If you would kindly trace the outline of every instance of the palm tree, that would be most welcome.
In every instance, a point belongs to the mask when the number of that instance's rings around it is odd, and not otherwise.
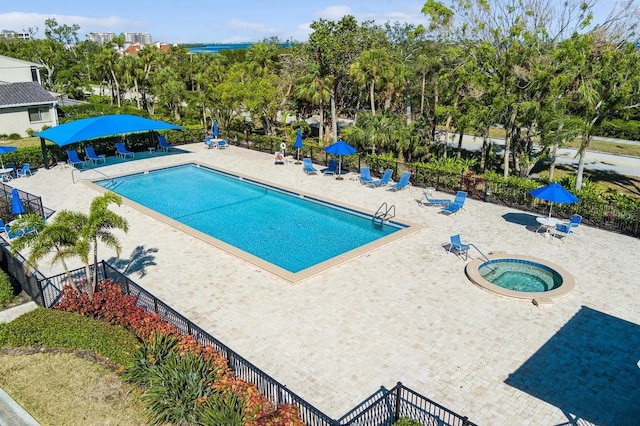
[[[81,213],[64,210],[57,213],[51,224],[47,224],[39,217],[32,215],[25,215],[17,226],[24,229],[30,228],[38,231],[24,234],[12,241],[11,248],[15,253],[29,246],[30,252],[27,262],[35,269],[37,262],[49,253],[55,252],[52,263],[60,261],[74,289],[80,291],[74,284],[65,262],[67,258],[78,257],[84,263],[88,282],[86,290],[91,300],[98,283],[97,271],[98,257],[98,242],[102,242],[116,251],[118,257],[121,249],[119,241],[109,230],[114,229],[121,229],[127,233],[128,225],[126,220],[107,208],[112,202],[121,206],[122,200],[120,196],[112,192],[108,192],[92,200],[88,215]],[[92,277],[89,258],[93,251],[94,273]]]
[[[320,67],[316,64],[310,64],[307,73],[301,77],[300,83],[295,90],[297,96],[319,106],[320,123],[319,128],[319,139],[323,144],[324,126],[324,106],[326,102],[330,98],[335,79],[333,76],[321,76],[320,71]]]
[[[26,262],[31,268],[36,269],[39,261],[50,253],[54,253],[51,264],[60,262],[73,288],[78,291],[65,261],[69,257],[81,257],[76,250],[78,239],[78,229],[75,225],[77,221],[74,213],[64,210],[57,213],[51,223],[46,223],[43,218],[33,213],[21,216],[12,227],[19,229],[36,231],[25,233],[11,241],[11,251],[15,254],[27,248],[31,249]]]
[[[107,192],[101,196],[97,197],[92,201],[89,213],[80,231],[80,239],[79,243],[82,253],[88,253],[92,248],[93,252],[94,267],[93,288],[89,285],[91,298],[93,294],[93,291],[97,286],[98,243],[99,241],[116,251],[116,256],[119,257],[121,246],[118,238],[109,231],[113,229],[120,229],[128,233],[128,221],[107,208],[113,203],[119,206],[123,203],[120,196],[112,192]],[[88,257],[85,261],[88,270]]]

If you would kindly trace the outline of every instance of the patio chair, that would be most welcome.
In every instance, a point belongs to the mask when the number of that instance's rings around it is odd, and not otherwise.
[[[6,165],[6,169],[14,169],[6,174],[9,178],[11,178],[17,177],[17,169],[15,163],[9,163]]]
[[[553,236],[560,238],[567,237],[571,234],[575,232],[581,222],[582,218],[579,214],[573,214],[569,222],[565,222],[556,224],[553,230]]]
[[[165,137],[159,134],[158,139],[158,149],[167,152],[174,149],[175,147],[167,142]]]
[[[274,164],[279,164],[284,165],[285,161],[285,158],[283,153],[279,151],[274,154]]]
[[[442,207],[441,212],[447,214],[454,214],[463,208],[467,197],[467,193],[463,191],[458,191],[454,200],[452,204]]]
[[[370,174],[370,168],[368,167],[361,167],[360,171],[360,175],[359,179],[362,184],[367,184],[373,182],[373,179]]]
[[[132,152],[127,150],[123,142],[116,142],[116,156],[120,158],[125,159],[129,157],[134,158],[135,154]]]
[[[219,140],[217,143],[217,148],[220,149],[226,149],[228,146],[228,144],[226,140]]]
[[[375,188],[387,185],[392,177],[393,171],[392,169],[386,169],[381,179],[375,180],[370,181],[372,182],[366,183],[367,186]]]
[[[213,149],[217,147],[217,142],[211,137],[209,136],[205,138],[204,143],[207,149]]]
[[[442,206],[446,206],[452,204],[453,201],[449,199],[439,199],[433,198],[433,192],[435,188],[430,187],[423,189],[423,198],[418,201],[422,204],[431,206],[435,205]]]
[[[387,190],[394,191],[398,191],[403,189],[409,185],[410,183],[411,172],[406,172],[405,170],[401,176],[398,182],[388,187]]]
[[[339,165],[338,160],[332,159],[329,162],[327,167],[321,170],[322,175],[335,175],[338,171],[338,167]]]
[[[306,174],[317,174],[318,170],[314,167],[311,159],[309,158],[304,158],[303,161],[303,170],[304,170]]]
[[[84,161],[80,159],[78,155],[76,150],[68,150],[67,153],[68,158],[67,163],[74,167],[77,165],[82,166],[84,165]]]
[[[87,146],[85,147],[86,161],[90,161],[93,164],[97,164],[101,162],[105,164],[106,164],[106,156],[104,155],[96,155],[96,154],[92,146]]]
[[[460,234],[450,236],[450,243],[449,247],[448,252],[456,251],[457,255],[461,257],[464,253],[465,259],[463,260],[468,260],[468,252],[471,245],[462,243],[461,239]]]
[[[32,174],[32,172],[28,163],[24,163],[22,166],[22,168],[17,171],[17,177],[26,177],[27,175],[31,176]]]

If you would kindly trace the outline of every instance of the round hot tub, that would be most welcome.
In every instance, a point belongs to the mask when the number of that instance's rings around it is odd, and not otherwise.
[[[559,266],[544,260],[520,255],[498,255],[494,254],[485,259],[477,259],[468,263],[465,270],[468,277],[473,283],[486,290],[499,295],[511,298],[532,301],[536,304],[550,303],[554,299],[569,295],[575,286],[575,280],[567,270]]]

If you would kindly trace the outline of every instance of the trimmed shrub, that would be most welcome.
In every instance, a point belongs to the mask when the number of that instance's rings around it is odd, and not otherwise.
[[[422,426],[422,424],[418,421],[407,418],[401,418],[396,423],[395,421],[394,426]]]
[[[0,308],[7,306],[14,298],[14,293],[12,285],[9,276],[2,270],[0,270]]]
[[[17,133],[11,133],[8,138],[11,140],[19,140],[23,138]]]
[[[139,340],[130,332],[118,326],[114,326],[73,313],[38,308],[21,316],[0,329],[0,342],[8,346],[21,347],[41,347],[88,350],[93,351],[120,365],[126,365],[131,361],[133,354],[140,345]]]

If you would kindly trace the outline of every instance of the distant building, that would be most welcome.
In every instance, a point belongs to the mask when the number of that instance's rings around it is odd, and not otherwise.
[[[125,33],[125,43],[136,43],[147,44],[152,42],[152,38],[150,34],[148,33],[144,33],[129,32]]]
[[[23,33],[7,30],[2,30],[2,32],[0,32],[0,37],[7,39],[12,38],[16,38],[20,39],[27,40],[31,39],[31,35],[29,33],[21,32]]]
[[[153,43],[149,43],[145,44],[137,43],[132,43],[125,47],[124,54],[132,56],[137,56],[140,50],[150,46],[154,46],[162,52],[166,52],[170,50],[170,45],[166,43],[162,42],[157,42]]]
[[[102,44],[103,43],[112,41],[115,36],[116,38],[116,34],[112,32],[93,32],[88,35],[88,39],[94,42]]]

